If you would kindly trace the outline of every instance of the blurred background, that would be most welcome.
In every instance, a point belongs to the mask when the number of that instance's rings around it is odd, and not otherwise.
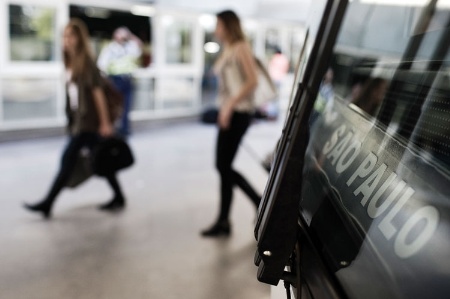
[[[234,9],[241,17],[246,33],[257,56],[267,64],[277,49],[281,50],[290,60],[290,74],[283,81],[282,87],[288,94],[292,83],[292,75],[305,35],[305,29],[309,0],[297,0],[205,1],[195,0],[191,1],[169,0],[154,1],[52,0],[3,0],[0,4],[0,16],[3,23],[0,30],[0,89],[0,141],[14,139],[42,128],[51,129],[60,128],[65,124],[64,107],[65,101],[63,67],[61,60],[61,44],[62,30],[69,18],[76,17],[85,21],[90,30],[92,46],[97,56],[103,46],[111,40],[112,31],[119,26],[126,26],[144,42],[144,51],[140,63],[140,69],[134,72],[134,104],[131,117],[134,122],[196,116],[206,107],[213,105],[217,83],[211,71],[211,65],[220,49],[213,36],[215,25],[215,13],[224,9]]]
[[[211,68],[221,48],[213,37],[216,13],[224,9],[233,9],[240,15],[246,34],[257,57],[267,66],[275,52],[279,49],[289,60],[289,71],[279,84],[280,94],[275,118],[254,121],[234,163],[259,191],[263,192],[268,175],[261,162],[273,151],[280,136],[310,18],[320,21],[320,13],[310,14],[311,0],[162,0],[158,1],[92,0],[0,0],[0,266],[0,298],[48,299],[73,298],[186,298],[190,299],[217,298],[284,298],[283,287],[271,289],[257,281],[253,261],[256,245],[253,233],[256,211],[242,193],[237,192],[232,211],[234,227],[232,238],[225,240],[203,240],[198,233],[213,221],[217,211],[219,183],[214,167],[214,145],[217,131],[215,126],[200,123],[199,118],[203,111],[215,105],[217,82]],[[22,202],[36,202],[46,190],[58,167],[58,160],[65,143],[65,78],[61,54],[62,30],[72,16],[85,21],[90,31],[92,47],[96,56],[111,39],[112,32],[119,26],[126,26],[145,43],[139,69],[133,73],[134,99],[131,116],[135,130],[129,141],[136,157],[136,164],[118,175],[129,203],[125,212],[117,215],[100,214],[94,207],[108,198],[105,182],[95,177],[77,189],[64,192],[56,207],[53,221],[45,221],[23,210]],[[334,87],[338,94],[348,95],[354,82],[378,71],[377,63],[399,59],[421,11],[413,1],[353,0],[350,5],[330,63],[335,72]]]
[[[232,210],[233,234],[229,239],[207,240],[200,237],[200,231],[212,223],[217,213],[219,194],[219,179],[213,164],[217,126],[203,124],[199,120],[203,111],[215,106],[217,80],[210,69],[221,48],[213,37],[216,12],[231,8],[239,14],[254,52],[266,66],[276,51],[280,49],[289,61],[289,70],[281,83],[276,118],[256,120],[249,131],[234,163],[259,192],[263,192],[268,175],[261,163],[274,149],[282,128],[285,108],[288,104],[298,57],[305,38],[305,24],[309,3],[305,0],[209,0],[177,1],[73,0],[0,0],[0,165],[0,299],[121,298],[236,298],[271,298],[270,287],[256,281],[257,267],[252,263],[257,245],[253,232],[257,212],[242,192],[236,192]],[[37,202],[44,195],[58,168],[60,155],[66,143],[65,128],[65,76],[61,53],[63,28],[72,16],[84,20],[90,32],[92,47],[96,56],[110,40],[114,29],[125,25],[144,42],[144,49],[139,68],[133,73],[134,95],[131,117],[134,130],[129,142],[136,159],[136,164],[118,174],[128,201],[126,211],[116,214],[99,213],[96,206],[110,197],[105,181],[95,176],[78,188],[64,191],[55,208],[53,219],[48,222],[22,208],[23,203]]]

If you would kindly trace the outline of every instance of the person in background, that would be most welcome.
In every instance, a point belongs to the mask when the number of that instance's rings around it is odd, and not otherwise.
[[[375,116],[383,100],[387,90],[388,86],[388,81],[382,78],[377,77],[371,78],[366,81],[357,97],[350,102],[357,106],[371,116]]]
[[[240,173],[233,169],[232,164],[241,140],[250,124],[253,111],[253,93],[257,85],[257,70],[252,51],[244,36],[238,16],[233,11],[227,10],[217,14],[217,22],[215,32],[215,36],[223,46],[223,50],[213,67],[219,79],[219,88],[218,95],[219,105],[218,122],[219,130],[216,148],[216,167],[220,174],[221,186],[221,192],[220,211],[217,219],[211,227],[201,232],[202,236],[209,237],[215,237],[223,235],[228,236],[232,230],[229,220],[229,214],[232,201],[232,190],[234,185],[238,185],[250,198],[257,208],[261,198]],[[233,69],[240,74],[239,88],[233,92],[229,81],[235,77],[230,78],[227,73]]]
[[[143,44],[141,40],[137,37],[126,27],[118,27],[113,34],[113,41],[107,45],[101,50],[97,63],[99,68],[108,75],[118,89],[124,96],[124,105],[118,133],[124,136],[128,136],[131,132],[129,118],[129,114],[132,104],[132,72],[138,68],[138,61],[141,56]]]
[[[330,68],[328,68],[324,76],[320,85],[317,98],[314,105],[314,109],[311,115],[309,123],[311,127],[317,118],[324,112],[326,108],[331,109],[332,107],[334,95],[334,85],[333,87],[334,71]]]
[[[274,54],[270,60],[268,66],[268,70],[269,74],[275,85],[277,89],[278,95],[281,93],[281,87],[284,80],[289,70],[289,61],[287,57],[282,53],[281,49],[277,47]],[[268,119],[276,119],[279,113],[278,101],[272,101],[265,107],[266,113]]]
[[[351,87],[349,95],[345,98],[345,101],[349,103],[353,102],[356,98],[358,98],[361,92],[363,83],[360,81],[356,81]]]
[[[333,81],[334,79],[334,72],[330,67],[326,72],[322,82],[319,89],[319,94],[324,100],[326,105],[331,102],[333,101],[334,93]]]
[[[268,69],[270,76],[278,89],[281,87],[282,82],[289,70],[289,61],[287,58],[278,47],[277,47],[274,54],[270,60],[269,62]]]
[[[63,54],[66,73],[66,112],[68,120],[69,141],[62,155],[60,169],[46,197],[41,201],[35,204],[25,204],[25,208],[33,212],[41,213],[46,218],[50,218],[53,205],[59,193],[66,185],[75,167],[79,153],[85,148],[92,149],[99,141],[101,137],[107,137],[113,135],[114,129],[109,117],[105,96],[101,84],[101,76],[89,47],[89,38],[88,31],[84,23],[77,19],[73,19],[65,26],[63,38]],[[122,209],[126,203],[115,174],[113,173],[105,177],[114,192],[114,196],[112,200],[100,206],[100,210],[115,210]]]

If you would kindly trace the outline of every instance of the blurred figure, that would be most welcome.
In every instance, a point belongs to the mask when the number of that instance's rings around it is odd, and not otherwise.
[[[289,69],[289,62],[287,58],[281,51],[278,47],[275,53],[272,57],[269,62],[268,69],[270,76],[279,90],[281,84],[287,73]]]
[[[369,79],[363,86],[357,97],[352,100],[353,105],[354,104],[370,115],[374,116],[382,102],[386,93],[388,85],[388,81],[382,78],[373,78]]]
[[[362,85],[364,85],[360,82],[356,82],[356,83],[352,85],[350,93],[345,99],[346,101],[351,103],[352,102],[357,98],[359,97],[362,89]]]
[[[89,47],[89,38],[86,26],[79,20],[73,18],[64,29],[63,42],[63,54],[66,73],[66,112],[68,120],[69,141],[62,155],[60,169],[46,197],[41,201],[35,204],[25,204],[25,208],[33,212],[41,213],[46,218],[50,218],[53,205],[57,196],[66,185],[75,167],[79,153],[85,148],[92,149],[98,142],[100,138],[110,136],[114,134],[113,126],[109,118],[105,96],[101,84],[101,76]],[[103,210],[114,210],[123,208],[125,203],[121,189],[114,173],[105,177],[114,191],[114,199],[98,207]]]
[[[129,114],[132,104],[132,72],[138,68],[138,60],[141,56],[142,52],[142,41],[137,37],[126,27],[118,27],[113,34],[113,41],[103,48],[99,56],[97,63],[100,69],[108,75],[114,83],[118,90],[120,90],[124,96],[124,103],[123,112],[119,128],[119,133],[123,136],[128,136],[131,132],[129,120]]]
[[[334,72],[330,67],[326,72],[319,87],[318,96],[315,102],[313,111],[310,118],[310,125],[312,125],[319,115],[323,113],[327,106],[331,109],[333,103],[334,93],[334,88],[333,84],[334,76]]]
[[[289,61],[287,57],[283,54],[281,50],[277,47],[275,54],[272,57],[269,62],[268,69],[269,74],[275,85],[279,96],[280,94],[282,83],[286,76],[289,70]],[[266,115],[268,119],[276,119],[279,113],[278,101],[272,101],[266,105],[268,107],[264,107]]]
[[[322,98],[325,102],[325,105],[333,101],[334,93],[333,81],[334,79],[334,72],[330,67],[326,72],[322,82],[319,89],[319,93]]]
[[[257,85],[257,74],[255,60],[250,46],[245,39],[238,16],[232,11],[227,10],[217,14],[217,22],[215,36],[223,46],[223,51],[213,67],[219,79],[219,92],[218,96],[219,104],[218,124],[219,128],[216,151],[216,167],[219,172],[221,181],[221,195],[220,213],[215,223],[209,228],[202,231],[202,235],[208,237],[216,237],[222,235],[228,236],[231,231],[229,219],[229,213],[232,201],[232,191],[234,185],[238,185],[250,198],[257,208],[261,198],[245,179],[242,175],[232,168],[232,163],[242,138],[250,124],[252,114],[254,109],[253,104],[253,92]],[[239,82],[230,82],[239,78]]]

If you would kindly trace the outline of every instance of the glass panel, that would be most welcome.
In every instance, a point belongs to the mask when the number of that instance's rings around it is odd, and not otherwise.
[[[56,9],[52,8],[26,5],[10,5],[9,10],[10,58],[13,61],[52,61],[56,60],[55,53],[55,37],[56,27],[55,23],[56,17]]]
[[[260,25],[257,21],[250,19],[244,19],[242,24],[245,36],[247,40],[253,49],[255,50],[256,45],[257,35],[258,31],[260,31]]]
[[[78,18],[84,21],[89,31],[93,48],[96,55],[98,56],[103,47],[107,45],[111,42],[114,30],[122,26],[126,27],[143,42],[143,51],[138,64],[141,67],[148,67],[152,62],[152,47],[151,24],[151,18],[146,16],[134,15],[128,11],[118,10],[87,6],[70,5],[69,8],[70,17]]]
[[[194,106],[194,97],[196,90],[193,78],[165,78],[163,79],[159,79],[158,86],[159,84],[159,92],[162,101],[160,106],[164,109],[185,108],[189,108]],[[176,88],[174,89],[174,85]]]
[[[207,107],[212,106],[216,103],[217,89],[217,77],[213,69],[214,64],[217,58],[218,54],[220,50],[220,46],[215,39],[213,31],[205,31],[204,57],[204,69],[202,81],[202,106]]]
[[[428,9],[424,6],[403,6],[391,4],[375,5],[368,1],[351,1],[330,66],[335,75],[323,80],[310,122],[311,136],[305,166],[300,212],[306,220],[328,266],[335,274],[349,298],[404,298],[445,297],[448,292],[448,261],[449,236],[450,152],[450,64],[449,60],[450,10],[446,8]]]
[[[275,54],[277,50],[281,50],[280,41],[280,37],[279,30],[275,28],[270,28],[266,30],[265,43],[265,58],[266,62],[270,61],[271,57]]]
[[[192,62],[192,32],[193,24],[192,22],[176,20],[169,16],[165,16],[163,19],[163,23],[165,32],[166,42],[165,46],[166,50],[166,63],[171,64],[183,64]]]
[[[155,78],[134,78],[134,91],[133,95],[134,99],[132,111],[146,111],[155,109],[155,101],[154,92]]]
[[[57,91],[58,81],[51,79],[4,79],[2,83],[3,89],[3,111],[4,115],[3,119],[6,121],[19,120],[28,120],[55,117],[57,115],[56,111]]]
[[[305,31],[303,30],[293,30],[292,33],[290,41],[290,49],[289,53],[290,53],[289,57],[290,67],[290,72],[294,72],[299,62],[299,56],[301,52],[303,45],[305,41]]]
[[[311,1],[309,12],[308,25],[302,43],[305,51],[298,53],[302,55],[299,59],[299,67],[296,74],[297,82],[295,83],[304,82],[304,76],[306,69],[307,62],[312,52],[312,49],[317,38],[317,36],[325,9],[328,2],[327,0],[320,0],[316,1]]]

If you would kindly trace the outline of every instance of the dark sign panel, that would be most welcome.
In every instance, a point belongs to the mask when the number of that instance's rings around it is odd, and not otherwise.
[[[305,163],[302,201],[300,205],[300,211],[331,270],[335,272],[349,298],[444,298],[450,291],[448,280],[450,276],[450,205],[448,196],[450,192],[450,178],[447,169],[432,151],[419,148],[408,141],[385,132],[384,128],[375,126],[374,121],[356,107],[343,101],[335,100],[311,127],[311,138]]]

